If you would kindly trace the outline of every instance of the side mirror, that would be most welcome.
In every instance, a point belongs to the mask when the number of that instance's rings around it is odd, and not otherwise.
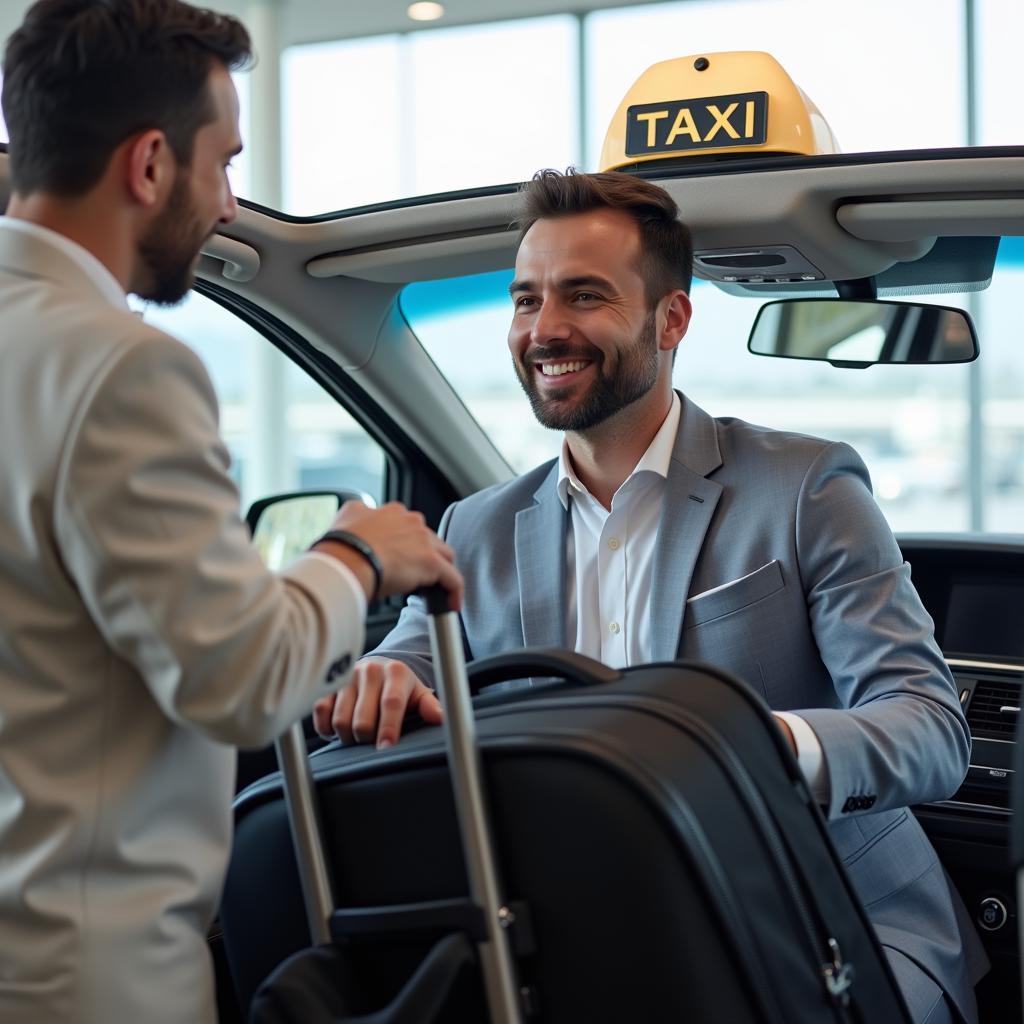
[[[368,495],[359,492],[325,491],[287,493],[268,497],[254,503],[247,513],[246,520],[255,546],[270,569],[277,570],[287,565],[310,547],[320,535],[328,530],[342,504],[350,500],[358,500],[372,507],[376,504]]]
[[[942,364],[970,362],[980,354],[976,334],[968,313],[955,308],[924,304],[833,299],[793,299],[767,303],[759,312],[748,341],[748,351],[760,355],[826,361],[836,367],[861,368],[878,364]]]

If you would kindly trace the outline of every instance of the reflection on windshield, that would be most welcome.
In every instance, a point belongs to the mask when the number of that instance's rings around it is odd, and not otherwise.
[[[759,301],[731,296],[699,280],[693,290],[694,321],[681,346],[674,373],[675,385],[715,416],[737,416],[748,421],[850,443],[860,452],[871,472],[876,496],[895,531],[962,531],[969,528],[968,426],[970,411],[969,366],[879,366],[864,370],[841,370],[824,363],[759,358],[746,351],[746,343]],[[446,281],[415,283],[404,290],[401,301],[404,314],[432,358],[516,472],[523,472],[558,453],[561,436],[536,424],[514,374],[505,341],[511,316],[510,271]],[[972,302],[981,348],[983,449],[985,454],[982,501],[984,530],[1019,533],[1024,522],[1024,349],[1016,343],[1019,295],[1024,284],[1024,239],[1003,239],[991,288],[974,296],[915,295],[915,301],[963,307]]]

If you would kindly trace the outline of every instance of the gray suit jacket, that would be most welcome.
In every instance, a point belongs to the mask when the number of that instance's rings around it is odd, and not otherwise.
[[[206,931],[217,903],[230,843],[235,755],[231,745],[263,745],[344,680],[324,685],[328,667],[341,655],[358,656],[364,634],[356,598],[341,575],[315,557],[279,576],[268,572],[249,542],[217,426],[216,396],[201,364],[188,348],[111,304],[90,275],[68,254],[46,240],[18,232],[0,221],[0,438],[0,745],[0,1019],[6,1024],[214,1021],[215,1011]]]
[[[657,542],[651,604],[652,660],[696,659],[724,667],[755,687],[773,709],[798,711],[821,741],[830,780],[830,833],[884,944],[917,962],[956,1001],[966,1019],[973,1019],[973,985],[987,965],[980,944],[920,827],[906,806],[952,796],[967,772],[971,740],[950,673],[933,638],[933,623],[921,604],[893,535],[871,495],[867,469],[849,446],[709,416],[686,398],[667,483]],[[568,516],[556,494],[557,463],[549,463],[517,479],[471,496],[449,508],[441,528],[467,581],[462,622],[467,657],[479,658],[529,645],[566,645],[565,557]],[[413,600],[375,654],[405,660],[423,680],[433,683],[427,627],[422,605]]]

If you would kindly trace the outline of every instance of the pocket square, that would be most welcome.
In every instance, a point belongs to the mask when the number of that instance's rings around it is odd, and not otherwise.
[[[686,603],[690,604],[697,601],[730,588],[747,580],[774,564],[778,560],[774,560],[734,580],[726,582],[708,590],[702,592],[687,599]]]

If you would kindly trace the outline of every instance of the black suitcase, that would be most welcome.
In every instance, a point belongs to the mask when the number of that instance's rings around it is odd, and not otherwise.
[[[388,751],[331,745],[310,757],[334,892],[311,902],[308,928],[279,775],[254,783],[236,801],[236,837],[220,915],[240,1003],[260,1022],[365,1020],[379,1022],[657,1022],[795,1024],[910,1021],[892,973],[828,839],[825,823],[765,703],[740,681],[708,666],[668,662],[619,673],[572,653],[526,650],[470,666],[475,688],[514,678],[562,676],[562,680],[476,698],[475,721],[486,792],[479,807],[462,791],[457,815],[441,728],[419,728]],[[478,850],[463,854],[468,820],[498,852],[490,893],[480,889]],[[448,730],[471,731],[444,690],[460,672],[435,648]],[[309,944],[311,931],[320,949],[277,965]],[[470,943],[482,943],[484,982]]]

